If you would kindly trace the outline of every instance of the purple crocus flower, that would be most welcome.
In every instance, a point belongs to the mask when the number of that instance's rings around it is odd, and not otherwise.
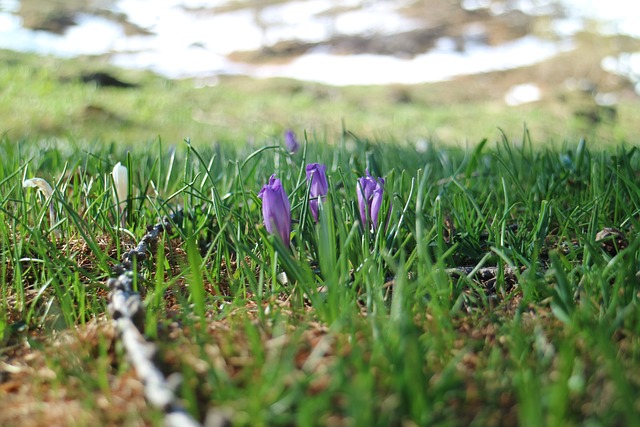
[[[269,183],[262,188],[258,195],[262,200],[262,208],[265,227],[270,234],[278,234],[287,247],[290,245],[291,217],[291,213],[290,202],[280,180],[276,178],[274,173],[269,179]]]
[[[328,184],[326,174],[326,166],[318,163],[311,163],[306,166],[306,177],[310,187],[310,195],[309,193],[310,201],[310,209],[315,222],[318,222],[318,206],[320,197],[324,201],[328,192]]]
[[[299,144],[296,137],[295,133],[291,129],[287,129],[285,132],[285,145],[287,149],[290,153],[295,153],[297,152],[299,148]]]
[[[384,178],[373,178],[370,174],[368,170],[366,170],[366,175],[358,179],[358,185],[357,192],[360,215],[363,224],[366,229],[370,218],[374,229],[377,228],[379,215],[382,204],[384,188]]]

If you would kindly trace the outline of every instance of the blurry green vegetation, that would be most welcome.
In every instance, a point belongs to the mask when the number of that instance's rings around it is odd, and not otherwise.
[[[412,86],[362,87],[339,88],[284,79],[258,80],[241,77],[220,77],[212,87],[199,80],[168,80],[146,72],[117,70],[107,65],[104,58],[57,59],[0,50],[0,131],[5,132],[12,140],[58,138],[79,142],[124,144],[128,146],[143,145],[160,138],[172,144],[188,138],[196,145],[217,142],[239,144],[281,136],[286,127],[334,139],[345,128],[372,140],[401,142],[424,140],[451,145],[474,144],[485,138],[499,141],[501,129],[513,139],[521,139],[523,125],[527,125],[538,144],[558,144],[577,141],[582,137],[595,140],[600,144],[633,140],[640,132],[640,123],[633,118],[640,114],[640,107],[635,100],[623,100],[614,108],[600,107],[583,95],[554,95],[541,102],[515,107],[504,106],[504,88],[499,72],[476,78],[467,77],[448,82]],[[104,87],[79,81],[83,74],[104,71],[123,81],[137,85],[129,89]]]

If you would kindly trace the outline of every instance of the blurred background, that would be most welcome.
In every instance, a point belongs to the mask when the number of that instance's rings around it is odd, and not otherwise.
[[[525,124],[536,141],[554,143],[589,138],[600,144],[625,141],[635,143],[640,130],[640,4],[623,0],[223,0],[0,0],[0,46],[3,69],[0,73],[0,129],[17,138],[69,138],[133,144],[154,139],[247,142],[280,137],[285,128],[329,137],[346,128],[363,137],[421,144],[436,142],[460,144],[500,138],[501,131],[514,140],[522,139]]]

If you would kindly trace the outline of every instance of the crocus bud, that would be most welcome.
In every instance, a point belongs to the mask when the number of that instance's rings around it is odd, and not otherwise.
[[[24,181],[22,186],[26,188],[29,187],[34,188],[38,188],[44,195],[46,199],[50,199],[53,194],[53,190],[49,183],[45,180],[41,178],[32,178]]]
[[[258,195],[262,200],[262,208],[264,224],[268,232],[272,234],[278,234],[287,247],[290,246],[291,214],[290,202],[280,180],[276,178],[274,173],[269,179],[269,183],[262,188]]]
[[[23,187],[28,188],[26,187],[36,188],[41,191],[47,200],[50,200],[49,209],[50,223],[52,227],[57,222],[56,215],[52,198],[53,194],[53,190],[49,183],[45,180],[41,178],[33,178],[23,181]],[[60,232],[56,231],[56,235]]]
[[[114,166],[112,174],[118,203],[122,204],[127,201],[128,195],[128,175],[127,168],[119,162]]]
[[[318,163],[311,163],[306,166],[306,177],[309,184],[310,192],[309,196],[310,210],[315,221],[318,222],[318,206],[320,198],[324,201],[328,192],[328,184],[326,174],[326,166]]]
[[[370,219],[373,226],[373,230],[377,228],[379,215],[382,204],[384,188],[384,179],[380,178],[376,179],[371,176],[367,170],[365,176],[358,179],[358,185],[357,192],[360,215],[363,224],[366,229]]]
[[[299,144],[296,137],[295,133],[290,129],[285,130],[285,145],[288,151],[293,154],[297,152],[299,148]]]

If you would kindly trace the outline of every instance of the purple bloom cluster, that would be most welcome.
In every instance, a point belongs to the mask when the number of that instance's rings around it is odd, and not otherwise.
[[[295,133],[291,129],[287,129],[284,136],[285,138],[285,145],[287,149],[291,154],[296,153],[299,149],[299,144],[296,137]]]
[[[258,197],[262,199],[262,209],[265,227],[269,233],[278,234],[286,245],[290,246],[291,216],[290,202],[280,180],[274,174],[269,178],[269,183],[264,186],[258,194]]]
[[[262,208],[264,224],[269,233],[278,235],[286,245],[290,247],[291,219],[291,208],[289,199],[280,181],[274,174],[270,178],[268,184],[264,185],[258,195],[262,200]],[[379,222],[379,217],[383,199],[384,187],[384,178],[373,178],[367,169],[365,176],[358,179],[357,192],[359,211],[362,223],[366,229],[377,229]],[[326,166],[318,163],[311,163],[306,166],[306,177],[309,187],[309,207],[314,221],[319,222],[319,203],[325,200],[329,190],[326,172]]]
[[[367,225],[371,222],[374,230],[378,227],[379,215],[382,204],[384,188],[384,178],[373,178],[370,174],[368,170],[366,170],[366,175],[358,179],[358,184],[357,193],[360,215],[363,225],[367,228],[371,228]]]
[[[318,212],[319,210],[318,205],[320,200],[324,201],[328,192],[328,183],[326,175],[326,166],[318,163],[313,163],[306,166],[306,178],[309,183],[309,190],[310,192],[309,197],[310,209],[315,222],[318,222]]]

